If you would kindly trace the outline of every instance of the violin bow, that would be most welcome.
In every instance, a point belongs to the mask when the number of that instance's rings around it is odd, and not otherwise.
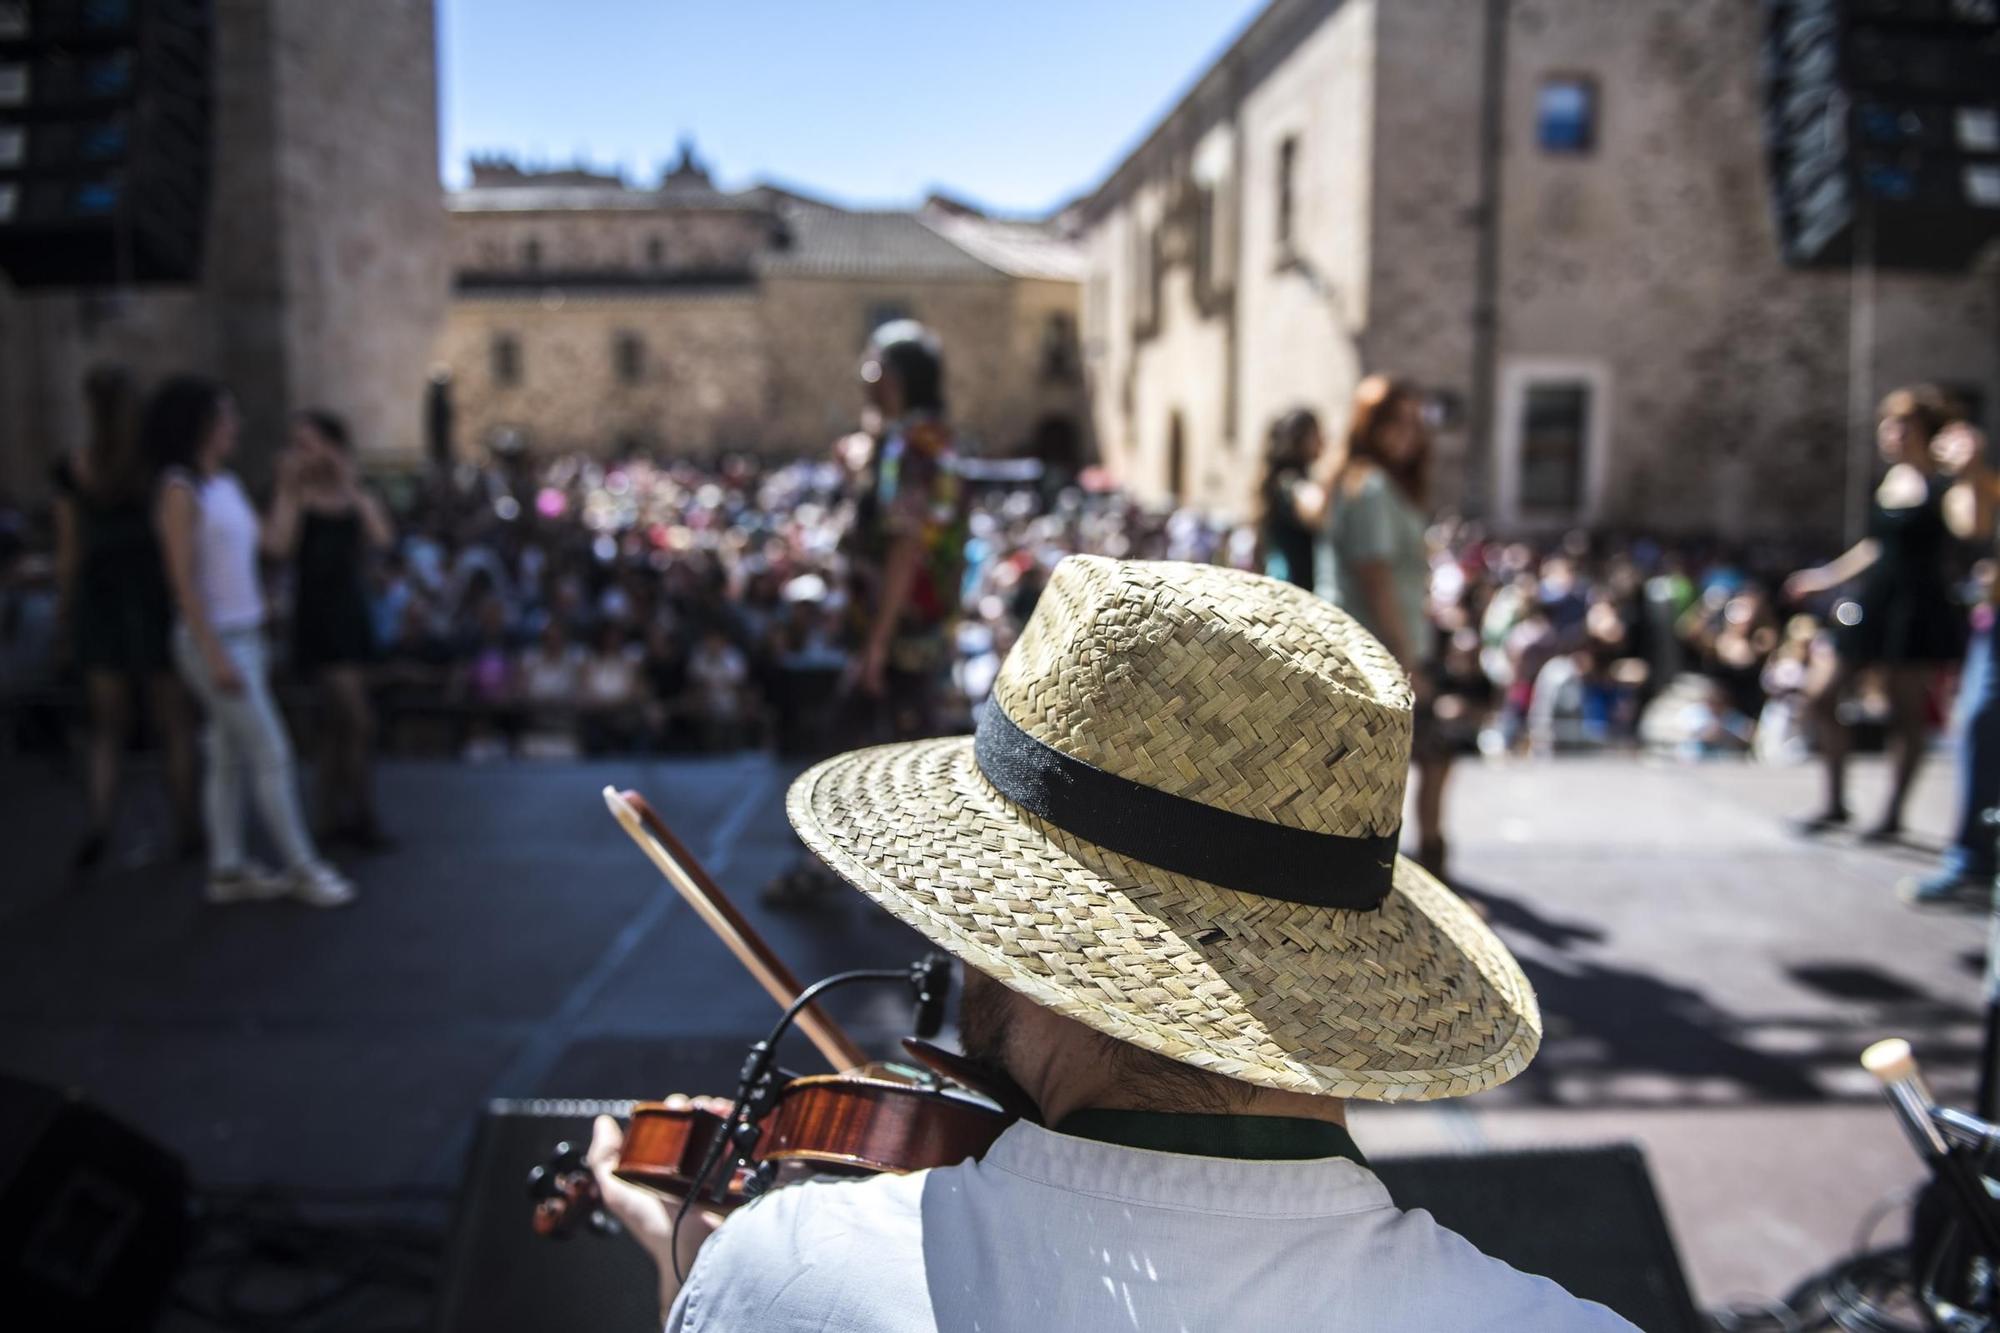
[[[804,989],[800,981],[767,945],[640,793],[606,786],[602,795],[613,816],[673,887],[781,1008],[788,1008]],[[842,1072],[867,1064],[868,1056],[853,1039],[814,1003],[800,1012],[797,1023],[802,1032],[834,1069]]]

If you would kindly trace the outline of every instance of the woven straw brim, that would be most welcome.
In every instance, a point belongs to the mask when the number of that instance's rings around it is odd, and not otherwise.
[[[1540,1017],[1531,987],[1507,949],[1463,902],[1420,868],[1399,858],[1393,892],[1374,913],[1317,908],[1248,895],[1172,874],[1081,841],[1025,812],[992,789],[974,763],[970,737],[874,747],[821,762],[788,791],[787,813],[806,844],[843,878],[941,947],[1030,999],[1112,1037],[1226,1076],[1278,1089],[1379,1101],[1425,1100],[1474,1093],[1503,1083],[1526,1066],[1540,1043]]]

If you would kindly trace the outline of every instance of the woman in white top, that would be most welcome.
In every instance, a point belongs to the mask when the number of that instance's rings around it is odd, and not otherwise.
[[[150,397],[142,425],[143,445],[161,474],[156,518],[177,618],[172,644],[177,667],[206,708],[207,765],[203,804],[211,860],[207,901],[225,903],[290,895],[315,906],[343,906],[356,896],[351,884],[318,856],[301,817],[292,749],[269,691],[263,630],[265,608],[258,578],[259,520],[237,478],[223,467],[236,448],[239,418],[226,388],[210,380],[185,375],[168,380]],[[287,864],[283,873],[265,871],[246,858],[242,812],[246,776],[266,830]]]

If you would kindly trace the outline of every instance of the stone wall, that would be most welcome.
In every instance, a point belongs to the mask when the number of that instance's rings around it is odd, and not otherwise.
[[[1474,395],[1474,339],[1479,253],[1479,131],[1482,115],[1483,6],[1463,0],[1397,0],[1379,7],[1370,214],[1370,300],[1359,342],[1362,366],[1448,394],[1461,410],[1435,437],[1434,490],[1441,506],[1462,505],[1468,483],[1468,416]]]
[[[277,90],[284,321],[290,406],[316,405],[346,416],[359,446],[377,456],[417,457],[424,442],[423,405],[431,353],[449,296],[445,222],[436,170],[437,100],[434,8],[430,0],[368,0],[331,4],[309,0],[287,0],[278,7]]]
[[[784,452],[817,452],[855,426],[863,401],[857,374],[859,359],[878,314],[891,311],[923,321],[937,333],[945,349],[947,404],[962,436],[991,453],[1008,449],[1025,436],[1030,419],[1022,405],[1027,376],[1012,352],[1013,311],[1009,282],[996,272],[990,279],[912,280],[769,277],[761,282],[761,318],[773,385],[769,429],[773,447]]]
[[[1283,414],[1301,405],[1316,410],[1330,439],[1338,435],[1358,378],[1376,367],[1364,359],[1363,346],[1379,299],[1373,288],[1371,219],[1384,150],[1376,126],[1378,25],[1405,0],[1348,0],[1246,97],[1241,115],[1244,154],[1241,274],[1237,295],[1241,387],[1238,411],[1238,447],[1224,486],[1210,493],[1228,513],[1249,513],[1270,426]],[[1279,147],[1288,136],[1296,140],[1293,247],[1308,271],[1283,268],[1277,221]]]
[[[1846,424],[1850,390],[1869,403],[1898,381],[1918,378],[1976,382],[1992,402],[2000,392],[2000,311],[1993,277],[1884,275],[1876,279],[1875,351],[1868,384],[1849,384],[1850,275],[1789,271],[1779,262],[1765,176],[1757,70],[1759,19],[1754,9],[1724,0],[1656,1],[1611,13],[1584,0],[1529,0],[1514,9],[1500,302],[1503,356],[1572,355],[1600,360],[1612,378],[1611,450],[1599,516],[1602,522],[1688,530],[1835,535],[1843,524],[1850,459],[1872,467],[1872,457]],[[1544,73],[1585,70],[1601,82],[1600,148],[1589,157],[1564,159],[1536,152],[1532,136],[1534,94]]]
[[[535,450],[606,452],[622,442],[685,452],[758,448],[766,441],[763,426],[774,397],[762,317],[753,291],[721,294],[637,293],[621,296],[576,294],[462,298],[453,302],[436,355],[452,372],[458,450],[477,456],[502,431],[514,431]],[[493,343],[502,334],[518,340],[519,384],[505,385],[495,377]],[[636,383],[621,379],[613,342],[622,335],[637,336],[643,353]]]
[[[51,462],[81,442],[84,427],[79,385],[87,367],[102,361],[128,364],[148,382],[183,369],[218,375],[233,387],[245,417],[243,468],[254,480],[265,473],[292,411],[323,403],[351,416],[364,449],[402,451],[418,447],[423,370],[444,306],[443,220],[436,180],[435,22],[429,0],[217,0],[213,179],[204,277],[192,286],[82,295],[15,293],[0,279],[0,488],[31,504],[45,496]]]
[[[1850,401],[1868,405],[1894,384],[1926,378],[1973,389],[2000,413],[2000,285],[1992,268],[1973,275],[1809,273],[1782,267],[1770,217],[1758,82],[1759,11],[1737,0],[1517,0],[1508,7],[1500,185],[1492,474],[1485,476],[1462,425],[1439,436],[1439,500],[1496,512],[1510,488],[1502,454],[1519,432],[1520,391],[1540,374],[1588,378],[1603,436],[1580,511],[1570,514],[1495,513],[1504,526],[1592,525],[1742,535],[1837,537],[1870,479],[1869,422],[1850,423]],[[1406,375],[1468,407],[1475,393],[1485,6],[1466,0],[1355,0],[1335,5],[1280,0],[1086,206],[1092,410],[1108,461],[1143,495],[1170,493],[1169,439],[1178,420],[1189,459],[1182,496],[1228,512],[1247,513],[1263,430],[1289,406],[1312,405],[1335,430],[1363,370]],[[1220,126],[1235,164],[1236,244],[1235,326],[1199,293],[1172,242],[1179,200],[1209,177]],[[1597,145],[1586,155],[1549,155],[1536,141],[1536,95],[1550,75],[1590,77],[1597,86]],[[1281,265],[1275,225],[1278,145],[1296,135],[1294,206],[1301,267]],[[1316,25],[1263,68],[1256,48],[1269,19],[1308,18]],[[1850,322],[1860,311],[1874,331],[1862,381],[1850,380]],[[1148,309],[1148,256],[1163,255],[1156,319]]]
[[[1215,110],[1191,103],[1152,158],[1156,168],[1094,207],[1085,240],[1091,275],[1085,318],[1094,424],[1106,462],[1139,494],[1155,502],[1176,498],[1221,513],[1247,513],[1260,472],[1265,437],[1273,420],[1302,405],[1335,422],[1362,370],[1359,342],[1370,300],[1369,232],[1376,0],[1340,3],[1288,6],[1313,21],[1304,38],[1268,66],[1253,59],[1224,66],[1226,105]],[[1291,239],[1279,239],[1280,166],[1286,141],[1293,143]]]

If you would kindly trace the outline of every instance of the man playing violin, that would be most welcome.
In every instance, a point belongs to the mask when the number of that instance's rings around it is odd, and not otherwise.
[[[1396,853],[1411,730],[1410,686],[1388,653],[1343,613],[1288,584],[1214,567],[1073,557],[1060,564],[998,680],[976,736],[875,747],[821,763],[792,786],[787,811],[807,844],[844,880],[966,963],[960,1026],[966,1054],[1017,1083],[1040,1114],[1008,1127],[981,1158],[923,1172],[782,1186],[730,1216],[686,1219],[677,1282],[671,1204],[613,1178],[619,1131],[603,1120],[589,1156],[608,1204],[660,1263],[669,1329],[702,1330],[1358,1329],[1593,1331],[1631,1328],[1613,1313],[1487,1257],[1423,1213],[1396,1209],[1346,1129],[1346,1102],[1420,1100],[1480,1092],[1518,1074],[1540,1044],[1539,1008],[1518,964],[1465,903]]]

